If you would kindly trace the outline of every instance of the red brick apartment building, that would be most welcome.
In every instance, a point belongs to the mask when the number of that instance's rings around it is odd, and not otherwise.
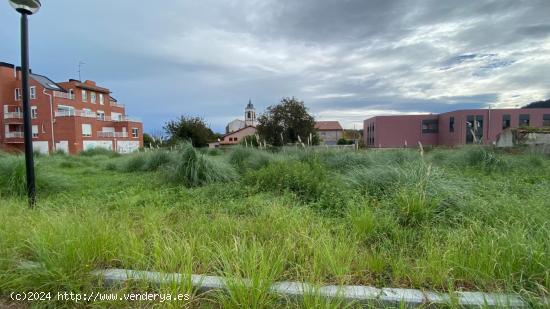
[[[438,114],[415,115],[378,116],[364,120],[364,141],[366,146],[372,148],[386,148],[415,147],[420,142],[424,145],[440,145],[451,146],[477,143],[492,144],[497,140],[499,134],[505,129],[523,126],[530,127],[550,127],[550,108],[522,108],[518,109],[483,109],[461,110]]]
[[[97,86],[95,82],[89,80],[82,82],[72,79],[66,82],[54,82],[48,78],[31,72],[29,81],[30,85],[30,100],[32,124],[33,144],[35,150],[45,154],[60,150],[73,154],[96,147],[104,148],[123,153],[133,152],[143,146],[143,127],[141,122],[130,118],[126,116],[125,107],[117,102],[110,94],[109,89]],[[0,148],[9,151],[24,150],[23,129],[23,120],[21,92],[21,69],[11,64],[0,62]]]

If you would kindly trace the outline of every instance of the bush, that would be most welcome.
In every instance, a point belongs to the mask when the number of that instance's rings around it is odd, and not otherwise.
[[[199,153],[189,144],[185,144],[180,152],[178,160],[175,164],[168,169],[168,178],[173,182],[179,183],[189,187],[194,187],[216,182],[228,182],[236,179],[237,175],[234,169],[228,164],[222,161],[219,161]]]
[[[354,141],[352,140],[348,140],[344,138],[340,138],[339,140],[338,138],[337,145],[353,145],[354,143]]]

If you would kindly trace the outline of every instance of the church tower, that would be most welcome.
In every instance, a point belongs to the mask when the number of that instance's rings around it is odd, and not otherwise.
[[[256,116],[255,109],[249,98],[249,102],[247,105],[245,109],[245,126],[256,126]]]

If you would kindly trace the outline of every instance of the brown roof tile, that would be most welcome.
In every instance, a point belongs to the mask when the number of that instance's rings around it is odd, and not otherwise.
[[[339,131],[343,130],[343,129],[338,121],[319,121],[315,122],[315,129],[322,131]]]

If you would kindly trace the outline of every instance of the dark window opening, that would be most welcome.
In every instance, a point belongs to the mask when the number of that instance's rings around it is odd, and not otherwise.
[[[438,130],[439,124],[437,119],[431,119],[429,120],[422,120],[422,132],[423,134],[428,133],[438,133]]]
[[[550,114],[544,114],[543,117],[543,126],[546,127],[550,127]]]
[[[508,114],[504,114],[502,118],[502,129],[506,129],[510,127],[511,127],[511,116]]]
[[[454,132],[455,119],[454,117],[450,117],[449,124],[449,132]]]
[[[483,138],[483,116],[479,115],[473,116],[474,115],[469,115],[468,117],[467,115],[466,128],[466,143],[468,144],[477,143],[481,143]]]
[[[530,124],[530,115],[528,114],[520,114],[519,117],[519,126],[529,126]]]

